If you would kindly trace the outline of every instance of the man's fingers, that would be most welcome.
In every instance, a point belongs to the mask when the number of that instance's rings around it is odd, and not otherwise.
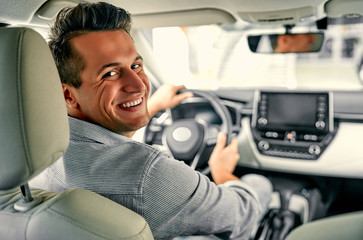
[[[233,145],[237,147],[238,146],[238,142],[236,138],[232,138],[232,139],[229,145]]]
[[[175,100],[176,98],[179,103],[185,99],[191,97],[193,97],[194,96],[192,92],[185,92],[181,93],[175,96]]]
[[[176,90],[176,92],[181,90],[185,88],[185,85],[174,85],[174,87]]]
[[[216,145],[215,148],[215,149],[220,150],[224,148],[225,147],[227,138],[225,133],[221,132],[219,132]]]

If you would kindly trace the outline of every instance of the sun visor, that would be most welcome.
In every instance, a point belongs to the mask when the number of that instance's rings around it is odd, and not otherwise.
[[[145,14],[133,14],[133,28],[145,28],[177,26],[191,26],[196,25],[219,24],[228,24],[236,22],[236,19],[229,13],[225,11],[218,9],[200,9],[192,10],[176,11],[155,13]]]
[[[328,17],[334,18],[343,17],[341,16],[356,17],[363,16],[363,1],[361,0],[330,0],[326,5],[326,12]]]

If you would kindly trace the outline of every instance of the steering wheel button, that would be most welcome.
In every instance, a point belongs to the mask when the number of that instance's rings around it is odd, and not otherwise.
[[[190,139],[192,134],[189,128],[183,127],[179,127],[173,131],[172,135],[175,141],[181,142],[185,142],[189,140]]]

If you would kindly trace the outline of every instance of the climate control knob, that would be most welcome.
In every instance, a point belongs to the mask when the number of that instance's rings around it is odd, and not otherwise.
[[[269,149],[269,147],[270,147],[268,142],[264,140],[260,141],[258,143],[258,148],[261,150],[265,151]]]
[[[317,145],[311,145],[308,150],[311,155],[319,155],[321,152],[321,148]]]

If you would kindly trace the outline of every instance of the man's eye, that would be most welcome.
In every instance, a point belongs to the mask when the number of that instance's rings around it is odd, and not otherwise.
[[[114,76],[118,73],[115,71],[111,71],[107,72],[106,74],[104,74],[102,78],[105,78]]]
[[[142,64],[133,64],[131,67],[131,69],[136,69],[142,66],[140,65]]]

